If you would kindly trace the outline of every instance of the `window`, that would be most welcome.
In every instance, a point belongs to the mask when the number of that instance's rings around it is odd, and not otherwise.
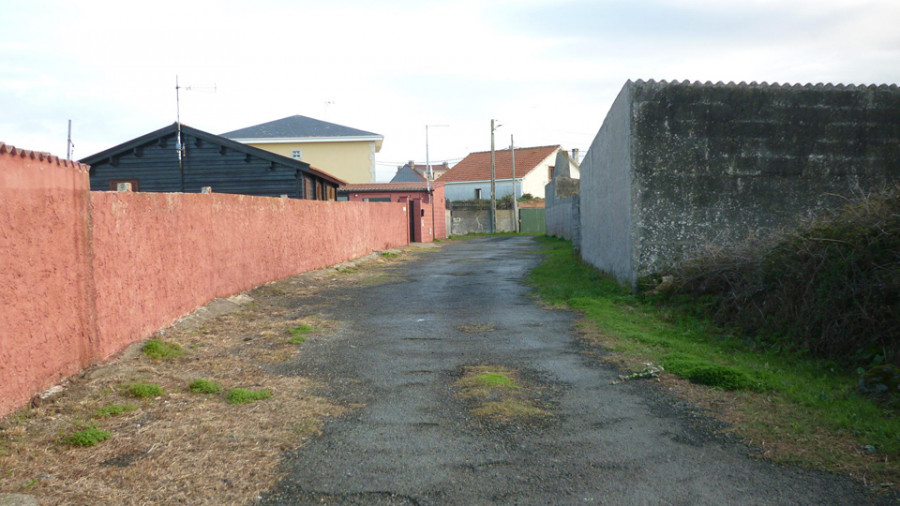
[[[549,180],[553,180],[554,176],[555,168],[555,166],[549,166],[548,171]]]
[[[117,191],[118,183],[131,183],[131,187],[133,192],[140,191],[139,179],[109,179],[109,191]]]
[[[302,157],[302,150],[300,149],[296,149],[291,151],[291,157],[294,159],[300,160]]]
[[[475,199],[480,201],[482,192],[481,193],[481,188],[476,188],[475,191]]]

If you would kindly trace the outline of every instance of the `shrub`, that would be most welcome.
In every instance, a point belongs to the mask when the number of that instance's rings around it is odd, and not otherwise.
[[[667,292],[671,302],[694,300],[687,306],[709,316],[720,325],[738,327],[753,341],[765,347],[808,353],[840,362],[848,367],[876,365],[885,362],[900,364],[900,187],[878,194],[869,196],[807,223],[798,229],[699,257],[678,267]]]
[[[151,339],[144,344],[143,349],[144,354],[153,359],[169,359],[176,358],[184,354],[185,352],[181,346],[176,343],[172,343],[157,339]]]
[[[666,371],[678,375],[696,383],[726,390],[749,390],[762,391],[766,389],[766,383],[750,373],[731,367],[713,363],[703,359],[689,355],[677,353],[673,353],[663,357],[662,364]]]
[[[149,398],[164,395],[164,390],[159,385],[147,383],[133,383],[127,387],[126,394],[135,398]]]
[[[78,431],[65,438],[64,442],[70,445],[75,446],[90,447],[111,437],[111,433],[92,426]]]
[[[198,379],[189,383],[188,387],[191,392],[207,394],[217,394],[222,391],[222,386],[214,382],[204,379]]]

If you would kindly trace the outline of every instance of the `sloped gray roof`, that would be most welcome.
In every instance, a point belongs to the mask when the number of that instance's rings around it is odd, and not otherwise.
[[[281,119],[236,130],[222,134],[223,137],[234,139],[257,139],[276,138],[280,139],[299,138],[312,138],[365,137],[374,137],[383,138],[378,134],[374,133],[319,120],[301,115],[295,115]]]

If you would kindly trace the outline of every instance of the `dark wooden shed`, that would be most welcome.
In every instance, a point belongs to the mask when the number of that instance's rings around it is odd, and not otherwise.
[[[179,125],[175,123],[163,128],[80,160],[89,165],[91,190],[98,191],[115,190],[119,182],[132,183],[132,191],[200,193],[203,187],[211,187],[213,192],[277,197],[283,195],[293,198],[316,200],[335,200],[337,187],[345,182],[303,162],[240,143],[181,124],[180,128],[181,142],[178,141]]]

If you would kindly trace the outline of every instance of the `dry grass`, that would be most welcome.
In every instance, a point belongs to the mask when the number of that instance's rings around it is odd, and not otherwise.
[[[464,366],[460,379],[455,383],[459,390],[459,396],[467,400],[471,405],[471,410],[474,415],[487,418],[504,423],[514,421],[527,421],[549,416],[550,413],[538,407],[539,390],[536,386],[523,382],[518,371],[508,367],[497,365]]]
[[[202,504],[250,503],[275,484],[281,475],[278,467],[284,452],[301,446],[304,440],[316,434],[325,418],[342,415],[347,409],[310,393],[318,387],[310,378],[269,374],[266,367],[302,352],[303,347],[289,344],[289,330],[305,324],[314,329],[305,335],[309,340],[324,339],[339,329],[338,324],[314,315],[300,317],[290,299],[313,293],[322,287],[351,286],[364,283],[367,276],[379,275],[378,266],[411,258],[405,253],[398,258],[379,257],[356,265],[358,273],[339,275],[331,268],[264,285],[249,294],[254,300],[237,311],[203,321],[189,319],[156,335],[183,347],[185,355],[163,361],[154,360],[141,353],[141,342],[130,347],[116,361],[88,370],[72,380],[58,398],[34,408],[22,409],[0,421],[0,496],[5,493],[28,494],[47,504]],[[188,385],[199,378],[214,382],[228,390],[236,388],[271,391],[272,398],[242,405],[230,405],[222,394],[199,395],[191,392]],[[92,425],[111,433],[111,438],[86,449],[65,444],[64,439],[78,430]],[[124,395],[125,386],[137,382],[159,384],[167,394],[156,398],[135,400]],[[118,416],[92,417],[106,407],[131,403],[137,409],[121,411]],[[303,307],[303,312],[314,313],[315,307]]]
[[[687,401],[706,415],[725,424],[722,433],[736,437],[755,449],[753,456],[783,463],[792,463],[835,472],[854,478],[870,488],[896,489],[900,481],[900,471],[894,464],[890,465],[875,453],[861,450],[859,442],[850,435],[827,431],[803,431],[797,422],[811,415],[794,403],[790,403],[773,394],[748,391],[725,391],[696,384],[672,374],[663,373],[654,384],[680,399]],[[581,336],[588,345],[585,353],[625,370],[638,370],[644,361],[639,353],[615,351],[621,348],[620,341],[602,332],[593,324],[583,320],[579,327]]]

